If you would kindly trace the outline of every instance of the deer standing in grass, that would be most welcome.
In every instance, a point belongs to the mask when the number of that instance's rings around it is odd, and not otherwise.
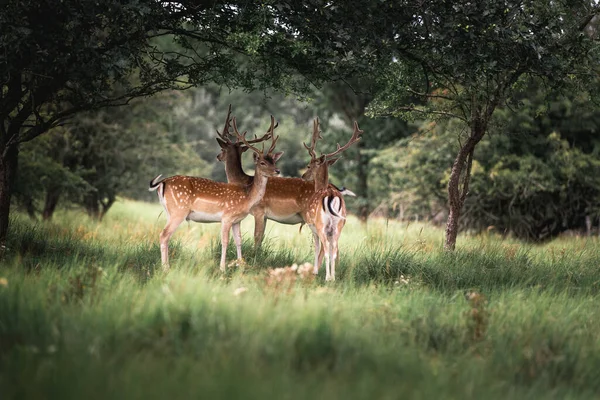
[[[238,259],[242,258],[241,248],[242,242],[240,228],[240,222],[249,214],[252,207],[259,203],[264,196],[268,180],[280,173],[276,166],[276,162],[284,152],[273,153],[278,137],[272,136],[276,125],[271,115],[271,125],[267,135],[273,140],[267,152],[261,151],[246,140],[246,132],[239,134],[234,116],[233,121],[234,132],[239,141],[254,152],[255,170],[255,175],[250,183],[242,185],[212,181],[208,179],[185,176],[175,176],[160,180],[161,174],[150,182],[149,191],[157,191],[160,202],[166,211],[167,223],[160,235],[161,258],[164,270],[169,268],[168,251],[168,243],[171,236],[184,220],[207,223],[216,222],[221,222],[221,238],[222,250],[220,264],[221,271],[225,271],[226,265],[226,251],[229,241],[229,233],[232,229],[236,246]]]
[[[315,149],[317,141],[322,138],[320,134],[318,117],[313,122],[313,133],[310,146],[304,144],[312,158],[302,179],[313,179],[314,193],[303,209],[302,214],[303,218],[312,231],[315,244],[315,258],[313,274],[317,274],[324,255],[326,260],[326,281],[335,281],[335,264],[339,253],[338,248],[338,241],[346,221],[346,209],[343,197],[339,190],[332,188],[329,184],[328,168],[339,159],[338,155],[360,140],[360,136],[363,132],[355,120],[353,136],[344,146],[337,145],[337,150],[331,153],[323,154],[319,157],[316,156]]]
[[[269,219],[284,224],[292,225],[305,222],[302,213],[303,208],[314,193],[315,186],[312,182],[299,178],[291,178],[275,177],[268,180],[264,198],[252,208],[251,213],[254,217],[255,221],[254,241],[257,248],[261,246],[266,226],[266,220]],[[248,148],[245,142],[231,140],[232,135],[229,133],[230,125],[231,106],[230,104],[224,127],[222,132],[217,131],[217,141],[222,149],[216,159],[224,162],[228,182],[237,184],[248,185],[252,183],[254,177],[247,175],[242,168],[241,159],[242,155]],[[269,131],[263,136],[246,143],[256,143],[269,139]],[[343,187],[340,192],[346,195],[356,195]]]

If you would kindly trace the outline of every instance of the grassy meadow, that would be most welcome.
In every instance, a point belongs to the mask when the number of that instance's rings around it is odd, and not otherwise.
[[[256,253],[252,247],[252,217],[243,222],[245,264],[230,267],[226,274],[219,273],[219,224],[183,223],[171,241],[171,272],[161,272],[158,236],[166,220],[159,205],[120,200],[100,224],[75,211],[59,211],[52,223],[36,223],[15,212],[7,248],[0,262],[0,398],[5,399],[163,399],[168,398],[347,399],[532,398],[555,399],[600,398],[600,244],[597,238],[562,238],[543,245],[526,245],[493,234],[460,238],[454,254],[442,251],[443,230],[422,224],[375,220],[364,226],[351,218],[342,233],[336,283],[324,282],[324,265],[316,279],[285,270],[276,276],[268,270],[313,260],[310,230],[268,222],[265,249]],[[227,260],[235,259],[235,248],[231,239]]]

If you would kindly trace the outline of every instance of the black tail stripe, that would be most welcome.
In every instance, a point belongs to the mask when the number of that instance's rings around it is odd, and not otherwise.
[[[336,196],[330,196],[328,200],[328,208],[331,214],[335,215],[339,214],[337,212],[333,210],[332,203],[335,197]]]
[[[329,213],[337,217],[342,217],[339,213],[340,210],[335,210],[332,204],[334,200],[339,196],[327,196],[327,203],[325,203],[325,197],[323,200],[323,207],[329,211]]]

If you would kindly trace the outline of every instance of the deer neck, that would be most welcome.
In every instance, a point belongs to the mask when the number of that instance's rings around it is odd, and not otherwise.
[[[316,192],[327,188],[329,184],[328,177],[328,168],[326,164],[324,164],[318,169],[314,175],[315,191]]]
[[[227,156],[225,162],[225,166],[227,181],[231,183],[235,183],[250,184],[253,177],[246,174],[242,167],[241,158],[241,154],[237,151],[227,151]]]
[[[263,199],[266,189],[268,177],[261,174],[257,171],[254,177],[248,193],[248,197],[249,207],[251,207],[258,203]]]

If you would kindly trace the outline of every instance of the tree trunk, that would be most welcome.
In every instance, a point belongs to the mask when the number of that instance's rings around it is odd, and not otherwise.
[[[592,234],[592,219],[590,215],[589,214],[585,216],[586,234],[589,238]]]
[[[53,187],[47,190],[42,216],[43,220],[50,220],[52,217],[60,198],[61,193],[59,188]]]
[[[29,217],[33,220],[36,220],[36,212],[33,198],[29,197],[27,197],[27,198],[23,200],[23,204]]]
[[[17,146],[12,146],[6,149],[6,157],[0,157],[0,246],[5,244],[8,232],[9,224],[10,203],[18,165],[18,156],[19,150]],[[0,247],[0,252],[3,250]]]
[[[362,140],[357,143],[358,152],[357,153],[357,191],[360,203],[359,205],[358,216],[361,222],[366,222],[368,218],[369,212],[368,185],[368,178],[367,174],[368,168],[368,159],[362,152],[365,146],[365,142]]]
[[[460,214],[460,209],[457,207],[450,207],[449,213],[446,226],[446,241],[444,246],[445,250],[449,250],[453,251],[455,248],[458,232],[458,226]]]
[[[100,215],[99,201],[97,192],[92,192],[85,195],[84,202],[84,206],[88,215],[94,219],[99,219]]]
[[[102,222],[102,220],[110,208],[114,203],[116,199],[114,196],[109,196],[106,202],[103,201],[101,202],[102,208],[99,218]]]
[[[461,147],[453,164],[448,185],[449,212],[446,227],[446,238],[444,246],[445,250],[454,251],[458,233],[460,214],[465,200],[468,193],[468,186],[470,178],[473,153],[476,145],[482,138],[485,130],[481,131],[474,130],[465,144]],[[462,191],[460,188],[461,177],[465,166],[467,167],[464,174]]]

